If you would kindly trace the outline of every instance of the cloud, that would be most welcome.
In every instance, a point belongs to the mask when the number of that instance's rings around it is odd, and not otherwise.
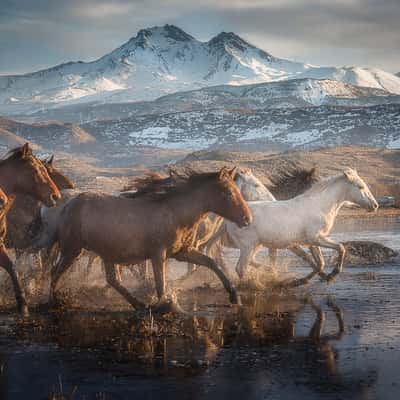
[[[397,24],[400,19],[400,2],[396,0],[244,0],[202,0],[195,2],[184,0],[111,0],[1,0],[0,5],[0,51],[1,57],[0,73],[23,72],[75,59],[90,60],[99,57],[125,42],[141,28],[168,23],[173,23],[202,40],[206,40],[221,31],[234,31],[256,45],[277,56],[318,64],[334,64],[339,65],[358,64],[374,66],[393,71],[400,71],[400,31]]]

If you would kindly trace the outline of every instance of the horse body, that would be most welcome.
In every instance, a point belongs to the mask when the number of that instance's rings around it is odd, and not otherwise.
[[[331,280],[341,271],[345,252],[344,247],[340,244],[334,242],[328,238],[339,210],[346,202],[351,202],[368,209],[374,210],[378,209],[378,204],[365,183],[358,175],[355,170],[347,169],[344,173],[315,185],[303,194],[289,200],[273,202],[265,201],[247,202],[254,218],[253,225],[239,230],[227,221],[227,231],[232,241],[241,251],[241,256],[237,265],[236,269],[240,277],[244,276],[249,261],[255,249],[260,245],[276,248],[289,248],[300,245],[311,246],[311,251],[316,264],[312,277],[318,273],[326,279]],[[338,264],[334,271],[328,276],[324,276],[322,271],[324,265],[322,256],[319,247],[325,247],[335,249],[339,254]]]
[[[286,198],[289,196],[295,196],[303,192],[310,187],[312,183],[319,179],[315,168],[310,169],[298,168],[293,166],[283,173],[278,174],[278,178],[273,179],[274,190],[280,198]],[[243,196],[246,201],[256,201],[260,200],[273,202],[277,200],[267,187],[254,175],[250,169],[243,169],[241,168],[236,176],[235,181]],[[217,263],[227,270],[222,255],[222,246],[233,248],[245,248],[239,247],[229,235],[228,222],[223,222],[220,227],[209,240],[208,245],[207,254],[215,259]],[[258,268],[262,265],[255,260],[258,252],[264,245],[260,243],[251,249],[251,254],[241,254],[242,262],[247,262]],[[293,253],[302,258],[309,263],[314,263],[313,259],[302,249],[298,246],[292,245],[290,249]],[[273,243],[269,246],[269,254],[270,262],[273,272],[276,262],[277,252],[277,248]]]
[[[165,293],[165,270],[167,258],[173,257],[178,260],[204,265],[215,272],[230,295],[231,302],[237,301],[236,293],[229,281],[213,260],[197,251],[194,245],[198,225],[208,212],[213,212],[231,220],[240,226],[246,226],[251,222],[252,218],[247,206],[234,183],[230,174],[224,169],[218,174],[192,174],[179,185],[174,179],[164,180],[149,177],[146,183],[141,182],[143,190],[133,194],[131,199],[104,195],[98,195],[86,193],[79,195],[67,204],[58,223],[57,237],[60,247],[60,259],[53,269],[50,293],[50,301],[54,300],[56,285],[61,276],[71,265],[83,248],[100,255],[104,263],[107,282],[113,287],[134,307],[143,307],[143,304],[133,297],[116,279],[115,264],[135,264],[151,258],[157,291],[160,302]],[[157,191],[161,188],[165,193],[158,195]]]

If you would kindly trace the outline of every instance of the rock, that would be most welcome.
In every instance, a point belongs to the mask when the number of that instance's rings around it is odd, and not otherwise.
[[[379,243],[368,241],[350,241],[342,243],[346,249],[345,265],[367,265],[389,263],[393,262],[395,257],[397,257],[399,253],[392,249]],[[330,261],[333,265],[337,260],[337,254],[334,254]]]

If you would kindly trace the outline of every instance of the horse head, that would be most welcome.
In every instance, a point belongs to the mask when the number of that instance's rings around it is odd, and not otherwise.
[[[34,156],[28,142],[26,144],[9,152],[9,156],[1,162],[2,166],[8,171],[3,174],[4,187],[6,192],[17,193],[22,193],[33,197],[39,201],[50,207],[56,204],[56,201],[60,199],[61,195],[57,187],[50,177],[41,161]]]
[[[236,175],[234,180],[240,191],[243,197],[246,201],[269,200],[273,201],[276,199],[272,194],[262,182],[255,176],[250,168],[238,168]]]
[[[215,206],[215,212],[235,223],[240,227],[248,226],[252,221],[252,215],[246,203],[234,181],[237,170],[236,166],[231,171],[224,167],[219,172],[217,176],[218,200]]]
[[[42,162],[46,169],[48,174],[53,181],[56,185],[59,190],[68,189],[73,189],[74,185],[72,181],[58,169],[55,167],[53,162],[54,160],[54,156],[53,154],[50,158],[43,160],[42,161]]]
[[[363,179],[360,177],[355,169],[347,168],[343,172],[346,179],[346,182],[349,186],[348,192],[348,196],[347,200],[358,205],[363,208],[368,209],[371,211],[376,211],[379,206],[375,198],[372,194],[369,188]]]

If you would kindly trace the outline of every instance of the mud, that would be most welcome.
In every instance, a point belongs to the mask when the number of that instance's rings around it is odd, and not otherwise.
[[[186,399],[398,399],[400,391],[400,325],[398,319],[400,312],[400,263],[354,267],[345,271],[334,284],[328,286],[316,280],[309,287],[283,292],[270,290],[254,294],[248,290],[242,290],[243,307],[229,307],[226,295],[213,281],[195,289],[176,283],[186,288],[177,293],[181,304],[189,314],[180,316],[136,314],[121,305],[111,312],[114,297],[110,294],[100,307],[90,309],[67,307],[51,313],[44,307],[36,307],[28,320],[18,320],[9,312],[0,312],[0,399]],[[400,249],[399,220],[372,224],[359,222],[339,227],[335,235],[344,240],[356,239],[375,240],[396,249]],[[281,277],[306,274],[309,270],[300,266],[292,267],[285,254],[281,254]],[[97,299],[94,293],[108,293],[107,289],[92,288],[85,295]],[[235,254],[228,254],[230,260],[234,260]]]

